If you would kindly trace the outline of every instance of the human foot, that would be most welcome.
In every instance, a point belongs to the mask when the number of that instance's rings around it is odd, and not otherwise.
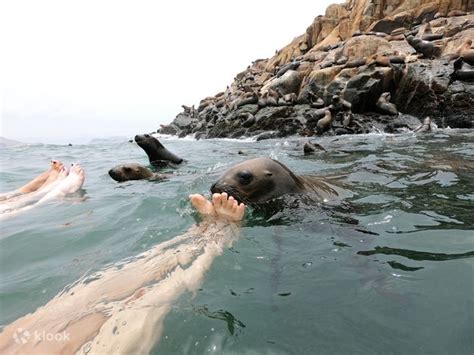
[[[219,194],[217,193],[212,195],[212,203],[218,218],[232,222],[237,222],[242,220],[245,212],[245,204],[242,203],[240,204],[231,196],[224,192]]]
[[[18,190],[19,192],[24,194],[36,191],[45,184],[48,183],[48,184],[56,179],[58,173],[63,166],[63,164],[58,160],[51,160],[51,165],[49,170],[41,174],[25,185]]]
[[[85,173],[83,169],[80,165],[76,163],[72,163],[69,173],[63,182],[62,190],[64,195],[73,193],[80,189],[84,183],[85,177]]]
[[[207,218],[211,218],[216,217],[216,212],[212,203],[203,196],[199,194],[191,194],[193,195],[189,195],[190,200],[195,209],[200,213],[202,217]]]
[[[51,167],[49,175],[44,183],[40,186],[41,189],[47,186],[56,181],[61,177],[66,177],[64,176],[60,176],[63,174],[61,173],[65,171],[65,168],[61,162],[57,160],[52,160],[51,163]],[[67,172],[66,170],[66,174],[67,176]]]
[[[43,202],[55,198],[62,197],[75,192],[81,188],[83,184],[85,179],[85,175],[84,171],[80,165],[73,163],[70,170],[68,175],[53,188],[47,195],[42,198],[39,202]],[[63,170],[60,174],[64,174]]]

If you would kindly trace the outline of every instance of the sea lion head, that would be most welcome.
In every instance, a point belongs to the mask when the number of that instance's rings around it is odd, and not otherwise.
[[[124,164],[116,166],[108,171],[111,178],[119,182],[122,182],[130,180],[136,180],[147,179],[153,177],[154,175],[149,169],[139,164],[133,163],[128,164]]]
[[[145,152],[148,156],[150,163],[157,166],[166,166],[168,162],[172,162],[176,164],[180,164],[183,160],[172,153],[165,148],[158,139],[149,134],[141,134],[135,136],[135,141]]]
[[[211,186],[211,193],[220,193],[225,192],[232,196],[238,201],[254,207],[261,204],[289,193],[295,193],[300,192],[303,188],[303,184],[301,180],[289,170],[286,166],[279,162],[269,158],[255,158],[238,164],[227,170],[221,178]]]

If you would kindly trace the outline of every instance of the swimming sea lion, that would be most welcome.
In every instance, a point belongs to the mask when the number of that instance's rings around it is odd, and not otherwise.
[[[157,180],[161,180],[165,179],[165,176],[160,174],[154,173],[149,169],[139,164],[135,163],[130,163],[128,164],[124,164],[118,165],[111,169],[108,172],[112,179],[121,182],[132,180],[140,180],[144,179]]]
[[[268,158],[255,158],[238,164],[227,170],[221,178],[211,186],[211,193],[220,193],[225,192],[232,196],[238,201],[250,206],[255,207],[287,194],[311,193],[315,195],[319,201],[334,199],[338,197],[337,188],[326,182],[323,178],[312,176],[297,176],[283,164],[275,160]]]
[[[179,164],[183,162],[183,159],[177,156],[169,151],[154,137],[148,134],[142,135],[135,135],[135,142],[145,151],[148,156],[150,163],[155,166],[166,166],[170,162],[175,164]]]
[[[314,154],[317,150],[322,151],[327,151],[319,144],[314,142],[308,141],[306,141],[303,146],[303,149],[304,155],[309,155]]]
[[[434,131],[437,128],[435,124],[433,123],[432,122],[430,117],[428,115],[424,120],[422,125],[416,128],[413,132],[418,133],[422,133]]]

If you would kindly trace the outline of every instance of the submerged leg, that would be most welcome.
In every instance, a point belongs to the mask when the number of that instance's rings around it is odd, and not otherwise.
[[[214,195],[212,203],[200,195],[190,195],[191,202],[202,216],[212,218],[198,226],[193,226],[184,234],[157,245],[123,264],[119,267],[111,266],[76,283],[71,288],[55,297],[44,306],[5,327],[0,335],[0,353],[45,353],[49,354],[72,353],[102,354],[107,353],[149,353],[162,334],[164,320],[175,302],[186,292],[194,292],[198,289],[215,258],[222,254],[225,248],[231,245],[238,235],[239,228],[236,222],[243,218],[245,206],[223,193]],[[69,341],[44,341],[20,343],[14,341],[14,334],[19,328],[31,330],[40,329],[48,333],[63,332],[70,335]],[[71,174],[81,174],[81,167],[72,168]]]

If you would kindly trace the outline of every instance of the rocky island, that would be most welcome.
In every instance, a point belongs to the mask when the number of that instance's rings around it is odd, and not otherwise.
[[[441,127],[472,128],[474,119],[474,50],[472,46],[474,35],[474,0],[349,0],[342,4],[333,4],[328,7],[324,16],[317,16],[307,30],[268,59],[257,59],[243,71],[236,75],[233,82],[223,91],[201,100],[198,107],[183,105],[183,109],[169,125],[163,125],[157,132],[183,137],[192,134],[197,138],[229,137],[233,138],[255,136],[259,139],[282,137],[291,135],[310,136],[326,134],[353,134],[377,131],[396,132],[402,129],[429,129],[432,121]]]

